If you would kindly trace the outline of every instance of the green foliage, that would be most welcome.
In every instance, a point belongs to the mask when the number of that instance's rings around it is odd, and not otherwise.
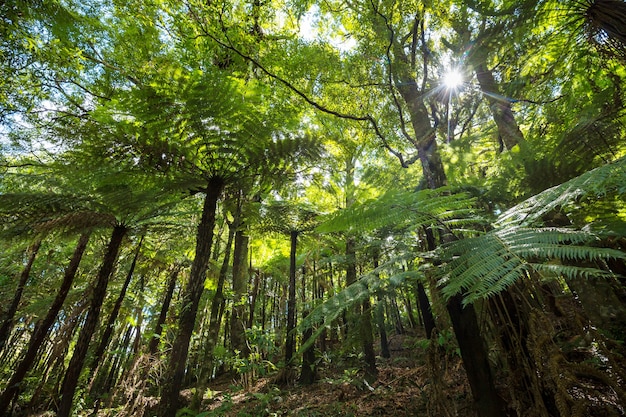
[[[261,212],[261,229],[266,232],[287,235],[291,232],[296,232],[300,233],[309,231],[314,229],[318,222],[319,213],[314,208],[307,204],[299,203],[292,203],[285,201],[276,201],[263,206]]]
[[[469,226],[485,221],[476,215],[475,200],[465,193],[460,193],[444,187],[436,190],[425,189],[417,191],[408,191],[391,189],[376,199],[355,204],[351,207],[340,212],[317,228],[318,232],[363,232],[392,227],[399,229],[406,227],[415,230],[425,226],[430,227],[441,228],[445,231],[450,231],[454,228]]]
[[[511,208],[499,216],[495,226],[503,226],[507,224],[532,225],[541,224],[543,217],[552,212],[561,210],[569,212],[579,209],[581,203],[588,201],[592,202],[610,199],[612,195],[623,196],[626,192],[626,157],[615,161],[589,171],[562,184],[550,188],[538,194]]]
[[[438,254],[437,260],[445,262],[445,267],[440,269],[440,282],[443,286],[443,293],[449,297],[459,293],[464,294],[464,302],[469,303],[495,295],[517,281],[535,274],[548,278],[560,277],[570,278],[577,276],[612,277],[613,273],[601,267],[602,261],[610,259],[626,259],[626,254],[620,250],[591,246],[600,242],[601,236],[593,231],[589,224],[583,231],[573,228],[533,227],[541,224],[547,215],[561,209],[566,213],[580,209],[580,204],[586,200],[612,199],[616,195],[623,195],[626,190],[624,183],[626,172],[625,160],[621,159],[590,171],[565,183],[551,188],[530,198],[505,212],[497,220],[494,229],[480,236],[458,240],[442,247]]]
[[[300,346],[299,352],[305,351],[322,333],[325,329],[345,311],[361,303],[372,295],[378,292],[392,291],[424,276],[421,271],[398,271],[398,264],[408,259],[397,257],[362,276],[356,281],[315,307],[307,317],[303,318],[294,331],[299,331],[311,327],[318,326],[311,337]],[[381,279],[383,273],[387,274],[389,278]],[[412,259],[414,255],[408,254],[406,256]]]
[[[626,259],[626,254],[618,250],[593,247],[586,244],[599,238],[592,233],[560,228],[526,228],[518,226],[509,226],[496,229],[477,237],[459,240],[442,248],[441,255],[438,259],[447,261],[440,281],[445,296],[450,297],[459,293],[464,294],[465,304],[495,295],[517,281],[535,273],[547,273],[554,277],[560,275],[570,278],[576,276],[611,277],[613,273],[597,268],[563,264],[584,261],[593,261],[611,259]]]

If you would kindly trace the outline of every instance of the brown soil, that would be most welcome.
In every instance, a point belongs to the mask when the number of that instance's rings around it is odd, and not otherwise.
[[[473,416],[470,393],[460,359],[454,354],[436,353],[439,357],[437,369],[432,369],[427,359],[430,353],[414,345],[415,339],[407,336],[397,335],[391,338],[391,359],[377,358],[379,377],[373,385],[366,384],[358,370],[358,363],[354,362],[354,367],[345,365],[348,361],[337,359],[341,364],[331,362],[322,365],[319,370],[320,378],[313,385],[305,386],[295,383],[279,386],[274,383],[276,375],[256,379],[245,390],[240,382],[232,377],[223,376],[213,381],[204,397],[202,416],[298,416],[302,417],[325,416]],[[433,384],[436,379],[439,383]]]

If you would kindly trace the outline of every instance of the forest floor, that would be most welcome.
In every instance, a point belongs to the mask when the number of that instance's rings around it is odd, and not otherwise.
[[[292,383],[280,386],[274,383],[276,374],[258,378],[243,389],[242,383],[231,376],[223,376],[213,381],[202,405],[201,417],[218,416],[234,417],[253,416],[291,416],[308,417],[319,416],[424,416],[428,415],[449,416],[473,416],[470,393],[465,374],[458,355],[439,352],[445,360],[433,370],[427,357],[435,353],[414,337],[403,335],[395,335],[390,338],[390,358],[377,358],[379,376],[375,383],[367,385],[352,360],[352,366],[345,360],[327,361],[319,366],[317,381],[311,385],[301,385],[294,379]]]

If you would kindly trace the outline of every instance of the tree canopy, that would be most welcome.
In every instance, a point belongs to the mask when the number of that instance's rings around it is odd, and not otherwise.
[[[18,416],[52,411],[58,415],[219,415],[206,407],[214,380],[227,373],[244,389],[270,374],[276,386],[294,385],[299,367],[301,384],[313,384],[328,361],[355,358],[358,377],[373,394],[379,389],[375,341],[383,358],[390,356],[387,333],[410,334],[433,376],[455,351],[468,389],[469,414],[481,417],[624,415],[625,274],[626,60],[626,3],[622,0],[513,1],[497,0],[398,1],[394,0],[230,0],[8,1],[0,5],[0,377],[0,413]],[[433,377],[426,395],[429,415],[449,415],[440,379]]]

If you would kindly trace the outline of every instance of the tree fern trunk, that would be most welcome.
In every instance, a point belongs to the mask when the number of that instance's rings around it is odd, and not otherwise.
[[[213,377],[214,371],[214,349],[217,343],[218,339],[221,321],[224,305],[223,287],[229,270],[231,253],[235,234],[235,227],[229,222],[227,242],[224,251],[224,256],[218,277],[215,293],[211,303],[211,307],[209,321],[209,328],[204,348],[204,356],[208,364],[202,368],[208,370],[210,375],[201,374],[199,378],[201,383],[204,383],[208,378]]]
[[[370,383],[374,383],[378,378],[378,371],[376,363],[376,357],[374,349],[373,331],[372,327],[371,310],[371,306],[369,298],[366,298],[361,305],[361,312],[359,320],[359,333],[363,349],[365,364],[365,380]]]
[[[408,318],[411,329],[415,329],[417,326],[417,322],[414,314],[413,307],[411,302],[410,295],[407,291],[402,291],[404,302],[407,312],[407,318]]]
[[[296,291],[296,256],[298,232],[296,231],[291,231],[290,238],[291,243],[290,250],[290,265],[287,314],[286,338],[285,357],[285,363],[289,365],[295,350],[295,335],[293,331],[295,327]]]
[[[481,334],[474,308],[470,305],[462,307],[462,295],[456,295],[447,302],[447,307],[458,343],[477,411],[480,417],[500,417],[505,416],[504,409],[504,403],[496,391],[487,354]]]
[[[380,290],[376,292],[377,301],[375,311],[375,317],[380,339],[381,356],[385,358],[389,358],[390,356],[389,346],[385,324],[384,303],[384,298]],[[380,256],[380,252],[377,248],[373,254],[373,266],[375,270],[379,267]],[[376,274],[377,278],[379,278],[379,274]]]
[[[302,366],[299,380],[300,384],[307,385],[313,384],[316,378],[315,363],[315,345],[313,344],[306,349],[303,353]],[[307,327],[303,332],[302,336],[304,341],[308,340],[312,336],[313,332],[312,327]],[[304,311],[303,316],[309,315],[309,311]]]
[[[384,305],[384,299],[379,292],[377,295],[377,303],[375,311],[377,325],[379,333],[380,338],[381,356],[384,358],[390,358],[390,354],[389,345],[385,324]]]
[[[160,415],[164,417],[174,416],[179,406],[179,392],[184,379],[185,367],[191,338],[194,328],[199,303],[204,287],[204,283],[212,248],[214,232],[217,202],[222,192],[224,184],[220,178],[213,178],[209,182],[203,208],[202,215],[197,231],[195,257],[192,264],[188,283],[183,296],[182,306],[179,317],[179,328],[172,347],[170,360],[164,378],[164,385],[159,408]]]
[[[167,315],[173,295],[179,273],[182,267],[180,263],[176,263],[172,268],[168,281],[167,286],[161,306],[160,313],[148,346],[148,351],[150,355],[155,355],[157,352]]]
[[[315,364],[316,360],[315,348],[315,344],[311,344],[303,353],[301,372],[299,380],[301,384],[308,385],[312,384],[317,379],[317,373]],[[306,307],[306,283],[305,279],[308,274],[306,272],[306,266],[302,265],[302,285],[303,289],[302,294],[302,305]],[[313,289],[311,296],[312,299],[315,299],[317,287],[316,267],[315,261],[313,261],[312,285]],[[302,340],[305,341],[312,337],[313,333],[313,327],[309,326],[303,331]],[[307,309],[302,312],[302,317],[306,317],[311,312]]]
[[[261,306],[261,331],[265,331],[266,320],[267,298],[267,276],[263,275],[262,277],[262,281],[261,298],[262,299]]]
[[[90,366],[90,374],[89,381],[93,378],[97,368],[100,364],[101,360],[110,341],[112,333],[129,285],[133,275],[144,237],[142,236],[137,246],[134,256],[122,287],[107,321],[99,344],[93,356]],[[90,395],[98,394],[96,385],[91,387],[95,388],[90,393]]]
[[[114,227],[103,262],[99,271],[93,291],[85,322],[82,327],[63,381],[60,393],[60,397],[59,407],[57,413],[57,417],[68,417],[71,412],[74,394],[77,386],[80,374],[84,364],[90,342],[98,323],[100,312],[106,293],[108,283],[113,271],[116,260],[124,237],[127,231],[127,227],[118,225]]]
[[[424,329],[426,333],[426,337],[430,338],[433,331],[435,327],[435,320],[431,310],[430,302],[426,293],[424,285],[419,281],[416,288],[418,305],[421,315]]]
[[[247,328],[252,328],[254,321],[254,315],[259,291],[260,283],[260,278],[261,272],[257,270],[253,276],[252,289],[252,293],[250,299],[249,313],[247,325]],[[252,265],[250,265],[250,269],[252,269]]]
[[[238,230],[235,234],[235,244],[233,256],[233,292],[234,296],[230,322],[230,335],[231,347],[233,351],[238,351],[241,358],[247,358],[249,353],[245,332],[246,326],[247,292],[247,249],[249,239],[242,230]]]
[[[4,348],[7,340],[12,330],[16,312],[17,312],[22,296],[25,287],[30,275],[30,273],[38,251],[41,245],[41,240],[38,240],[30,246],[27,251],[28,255],[28,260],[20,276],[17,288],[11,303],[8,308],[1,327],[0,328],[0,351]]]
[[[52,346],[49,357],[44,361],[40,361],[41,364],[33,372],[42,376],[26,408],[32,410],[41,408],[44,403],[58,403],[56,394],[59,390],[65,368],[65,359],[69,350],[70,343],[74,339],[74,335],[78,329],[88,307],[87,300],[80,300],[67,315],[62,325],[56,331],[51,333],[54,337],[50,344]],[[52,396],[55,398],[42,398],[48,381],[55,381],[55,385]]]
[[[89,233],[85,233],[80,236],[70,262],[64,273],[64,276],[57,293],[46,315],[38,324],[29,342],[28,349],[26,353],[16,368],[7,385],[7,387],[0,397],[0,415],[4,415],[5,412],[15,394],[19,392],[19,386],[28,372],[32,367],[45,340],[64,302],[76,275],[77,270],[90,237]]]

